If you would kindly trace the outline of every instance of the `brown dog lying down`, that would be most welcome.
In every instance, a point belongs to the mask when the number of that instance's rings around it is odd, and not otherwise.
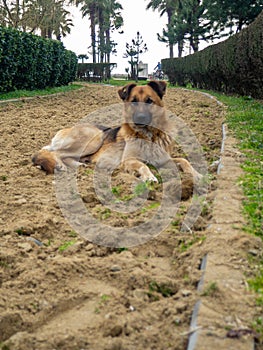
[[[162,81],[150,81],[147,85],[139,86],[133,83],[119,89],[118,93],[120,97],[124,102],[124,123],[120,126],[116,128],[106,128],[85,123],[76,125],[70,128],[60,130],[54,137],[49,145],[44,147],[32,157],[33,165],[38,166],[48,174],[54,173],[54,170],[65,170],[69,167],[75,167],[86,162],[96,163],[99,162],[101,167],[108,167],[107,162],[111,163],[115,161],[117,165],[122,163],[125,171],[137,175],[144,181],[158,181],[146,164],[150,164],[158,168],[163,166],[171,159],[169,155],[171,150],[173,140],[169,134],[169,123],[163,105],[163,99],[166,89],[166,83]],[[200,175],[190,164],[186,159],[180,158],[173,159],[183,172],[198,178]]]

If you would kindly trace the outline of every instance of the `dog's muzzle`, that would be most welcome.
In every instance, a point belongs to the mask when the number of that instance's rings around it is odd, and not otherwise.
[[[146,126],[151,124],[152,118],[151,113],[147,111],[141,112],[143,111],[138,111],[133,114],[133,123],[137,126],[142,126],[140,127]]]

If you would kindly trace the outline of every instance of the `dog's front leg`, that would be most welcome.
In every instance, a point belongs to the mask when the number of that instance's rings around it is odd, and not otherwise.
[[[194,169],[191,165],[186,159],[182,158],[173,158],[173,159],[178,167],[179,165],[180,170],[184,173],[192,175],[195,180],[198,180],[202,178],[202,175]]]
[[[65,164],[69,167],[73,169],[76,168],[81,167],[79,166],[86,167],[88,166],[85,163],[77,161],[76,159],[68,157],[69,158],[64,158],[63,160],[64,164]]]
[[[135,175],[139,175],[143,181],[147,181],[158,182],[157,178],[155,177],[147,166],[147,165],[140,161],[136,159],[129,159],[124,161],[124,170],[129,173]]]

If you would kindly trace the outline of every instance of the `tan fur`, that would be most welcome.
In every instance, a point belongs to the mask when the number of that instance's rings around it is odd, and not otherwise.
[[[124,168],[127,172],[139,175],[143,181],[157,181],[157,180],[146,164],[149,163],[157,167],[165,165],[170,159],[169,153],[171,148],[172,140],[169,134],[169,125],[164,108],[163,99],[166,89],[166,83],[162,81],[152,81],[142,87],[135,84],[130,84],[119,89],[118,93],[124,104],[124,122],[116,132],[116,136],[113,140],[107,136],[107,134],[95,126],[88,124],[79,124],[71,128],[60,130],[52,140],[50,144],[35,154],[32,160],[34,165],[39,166],[48,174],[53,173],[55,169],[60,170],[64,170],[67,166],[72,167],[82,164],[86,161],[95,162],[99,161],[107,168],[108,164],[117,164],[122,163]],[[175,161],[179,166],[183,172],[191,174],[193,176],[199,175],[192,167],[188,161],[182,158],[176,158]]]

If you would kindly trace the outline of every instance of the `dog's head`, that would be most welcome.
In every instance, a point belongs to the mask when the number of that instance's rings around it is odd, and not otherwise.
[[[164,118],[163,101],[163,97],[165,93],[166,89],[166,83],[163,81],[150,81],[147,85],[139,86],[134,83],[129,84],[118,90],[119,97],[125,102],[125,121],[129,124],[136,128],[142,128],[153,125],[155,127],[161,126],[162,118]]]
[[[56,165],[56,161],[52,153],[46,150],[45,150],[41,149],[43,150],[38,151],[32,158],[33,165],[46,172],[46,174],[50,174],[54,173],[54,170]]]

